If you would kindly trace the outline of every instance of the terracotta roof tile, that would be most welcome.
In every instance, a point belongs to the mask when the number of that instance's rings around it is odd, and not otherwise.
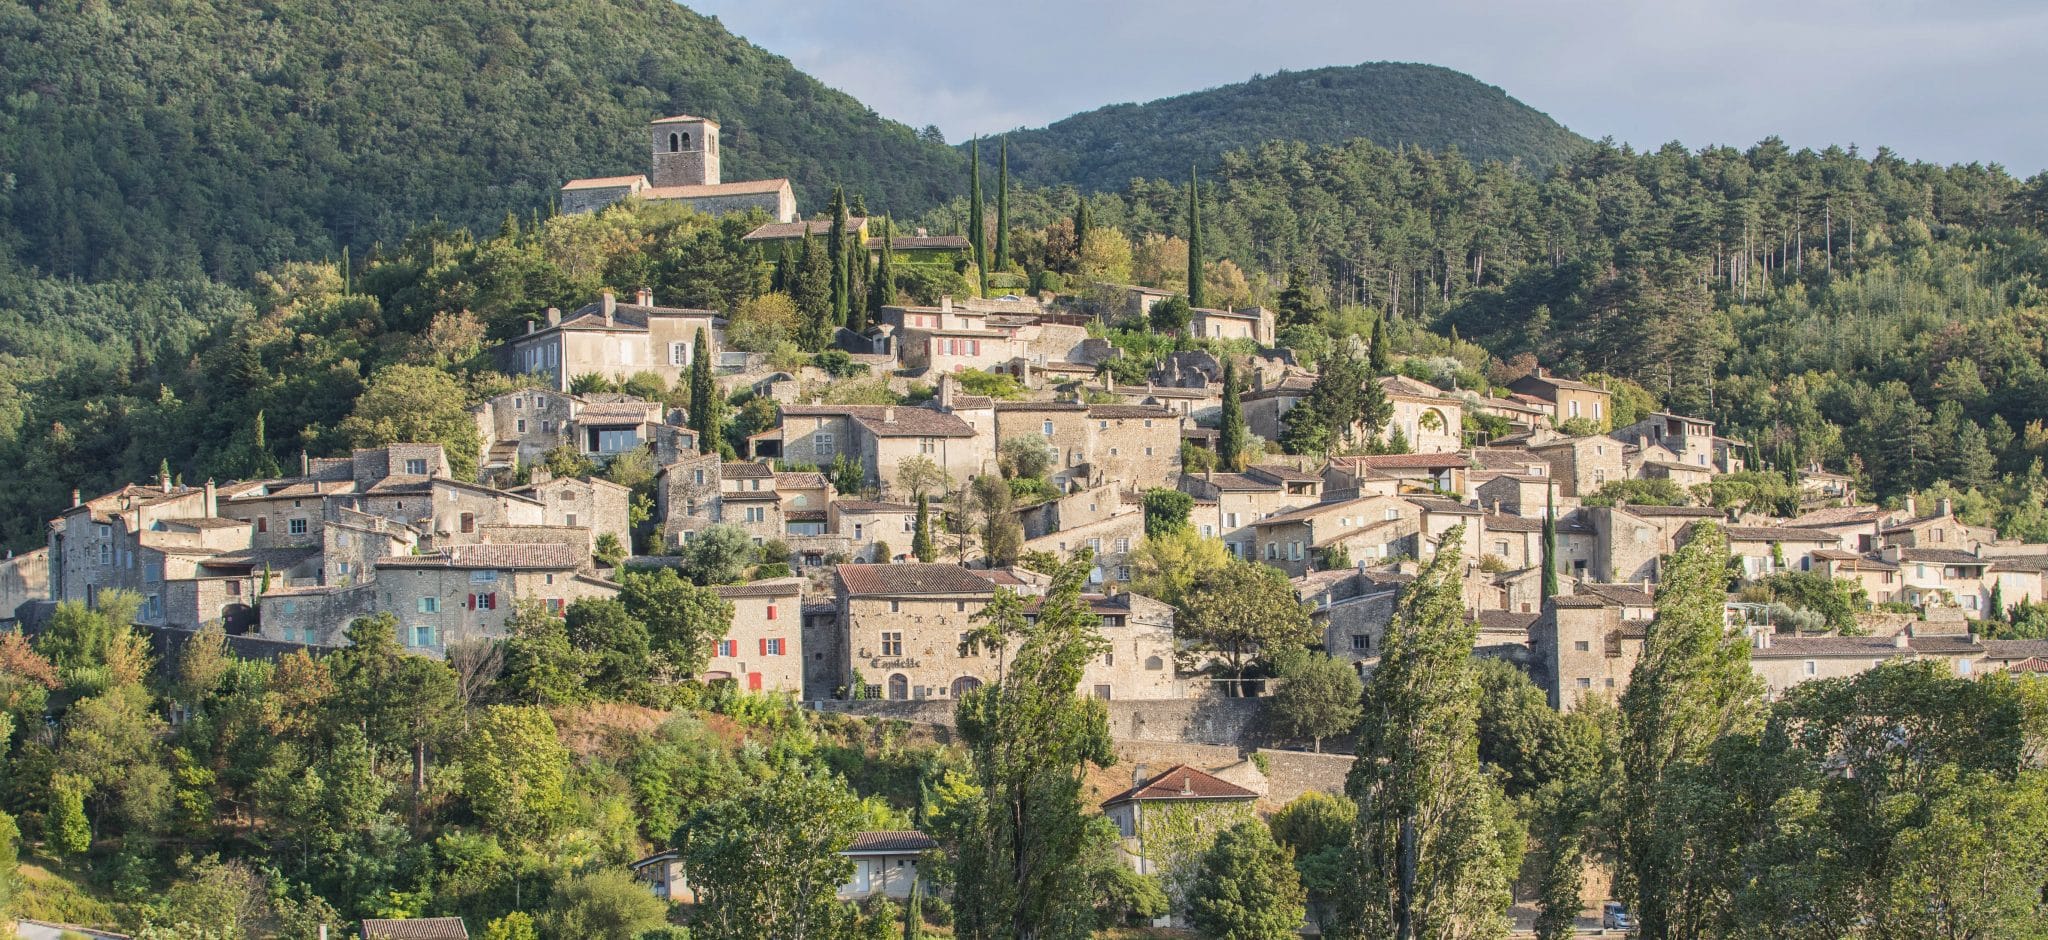
[[[963,594],[987,595],[993,592],[993,584],[989,578],[956,564],[925,563],[905,564],[842,564],[836,571],[849,596],[913,594],[952,595]]]
[[[414,556],[396,556],[379,559],[374,563],[381,568],[525,569],[572,569],[581,567],[588,559],[587,546],[558,543],[531,543],[527,544],[485,544],[456,546],[430,554]]]
[[[361,936],[370,940],[465,940],[469,937],[463,919],[459,917],[436,917],[395,920],[367,919],[361,923]]]
[[[1104,801],[1106,807],[1128,802],[1163,800],[1255,800],[1259,796],[1255,792],[1216,777],[1206,772],[1180,764]]]
[[[904,854],[921,852],[937,847],[938,842],[921,832],[913,831],[868,831],[857,834],[849,845],[839,854]]]

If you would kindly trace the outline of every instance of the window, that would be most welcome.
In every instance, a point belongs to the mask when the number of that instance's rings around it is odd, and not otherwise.
[[[255,521],[255,526],[256,532],[260,534],[268,532],[268,522],[267,517],[259,516]]]
[[[113,545],[104,543],[99,546],[99,563],[102,567],[113,565]]]
[[[433,640],[434,627],[422,625],[413,627],[413,647],[429,647],[434,645]]]
[[[1509,543],[1505,540],[1496,540],[1494,543],[1494,554],[1500,558],[1505,559],[1509,551]]]
[[[721,657],[732,657],[736,656],[736,641],[729,639],[722,639],[717,642],[717,655]]]
[[[956,612],[965,612],[966,608],[966,601],[956,601]]]
[[[881,633],[881,655],[885,657],[899,657],[903,655],[903,641],[901,632],[890,631]]]
[[[1149,457],[1154,455],[1154,448],[1148,445],[1144,450],[1145,455]]]
[[[1128,537],[1115,539],[1114,544],[1115,552],[1121,554],[1130,552],[1130,541]]]
[[[424,459],[407,459],[405,462],[405,473],[413,475],[425,475],[428,471],[428,462]]]
[[[1042,424],[1042,432],[1044,437],[1051,438],[1054,433],[1054,422],[1051,420],[1045,420]]]
[[[928,455],[935,454],[937,450],[937,439],[927,437],[920,439],[920,453]]]
[[[765,521],[765,507],[747,507],[745,511],[745,521],[749,523],[757,523]]]
[[[489,570],[476,570],[471,572],[470,579],[472,583],[495,583],[499,578],[499,572],[494,569]]]
[[[1576,686],[1583,689],[1591,687],[1591,681],[1589,677],[1581,677],[1576,679]]]
[[[523,410],[525,406],[525,399],[521,397],[515,397],[513,402],[514,404],[515,410]]]
[[[1235,512],[1225,513],[1225,528],[1237,528],[1239,525],[1239,514]]]
[[[691,344],[679,341],[669,343],[669,360],[671,366],[690,366],[693,352]]]
[[[527,432],[528,428],[526,419],[521,418],[516,420],[516,432],[520,434],[524,434]]]
[[[568,513],[565,517],[565,526],[574,527],[578,525],[578,515],[575,513]]]
[[[1106,701],[1112,699],[1112,687],[1107,684],[1098,684],[1094,686],[1093,698]]]
[[[1266,547],[1265,556],[1266,560],[1276,560],[1279,558],[1278,551],[1278,545],[1274,542],[1267,542]]]
[[[761,640],[762,655],[777,656],[785,655],[784,638],[766,638]]]
[[[1370,650],[1370,636],[1365,634],[1352,634],[1350,638],[1351,650],[1363,652]]]
[[[440,612],[440,600],[438,597],[429,596],[419,598],[417,602],[417,612],[422,613],[436,613]]]
[[[1298,561],[1302,560],[1303,556],[1303,542],[1296,541],[1289,544],[1289,560]]]
[[[1581,408],[1580,403],[1576,400],[1571,400],[1568,405],[1569,417],[1574,418],[1580,417],[1581,413]]]
[[[462,512],[459,517],[459,531],[464,534],[473,534],[476,530],[476,518],[474,512]]]
[[[469,608],[475,610],[495,610],[497,606],[497,596],[495,592],[469,594]]]
[[[1578,641],[1574,641],[1573,645],[1574,651],[1581,652],[1590,652],[1590,642],[1585,640]]]
[[[819,456],[832,456],[835,451],[835,444],[833,434],[825,432],[819,432],[813,435],[813,449],[815,454]]]
[[[891,600],[890,603],[890,612],[895,613],[900,612],[900,601]]]
[[[669,152],[674,153],[681,151],[681,135],[672,132],[669,136]]]

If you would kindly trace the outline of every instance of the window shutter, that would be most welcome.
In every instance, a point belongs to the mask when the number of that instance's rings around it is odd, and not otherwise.
[[[766,608],[766,619],[771,620],[771,621],[777,619],[777,606],[773,604],[769,604]]]
[[[759,642],[760,644],[760,655],[767,655],[768,644],[768,640],[765,638],[761,638]]]
[[[467,594],[466,608],[474,611],[477,607],[477,596],[475,593]]]

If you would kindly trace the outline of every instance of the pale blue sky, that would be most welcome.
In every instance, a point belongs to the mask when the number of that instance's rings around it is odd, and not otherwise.
[[[950,140],[1049,121],[1106,104],[1148,100],[1278,71],[1380,60],[1427,62],[1465,71],[1506,91],[1588,137],[1610,136],[1646,148],[1677,138],[1693,148],[1712,142],[1745,146],[1774,133],[1796,147],[1856,143],[1868,154],[1883,143],[1911,159],[1998,162],[2023,176],[2048,168],[2048,2],[2038,0],[1676,0],[1630,3],[1583,0],[1433,0],[1387,3],[1376,0],[1057,0],[1010,4],[896,0],[694,0],[686,4],[890,117],[914,126],[937,124]]]

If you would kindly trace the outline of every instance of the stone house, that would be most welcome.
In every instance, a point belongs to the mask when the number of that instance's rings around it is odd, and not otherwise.
[[[1455,494],[1464,492],[1470,459],[1457,451],[1376,455],[1352,455],[1332,457],[1322,473],[1330,493],[1357,489],[1361,494],[1384,490],[1373,483],[1392,478],[1400,491],[1419,491]]]
[[[631,488],[597,477],[571,477],[547,478],[544,471],[537,470],[536,475],[542,478],[510,492],[537,501],[541,507],[539,526],[586,529],[590,551],[595,552],[598,537],[607,533],[617,537],[622,547],[631,549],[630,507],[632,495]]]
[[[1528,450],[1531,456],[1550,464],[1549,476],[1558,481],[1560,497],[1583,497],[1592,495],[1608,483],[1628,478],[1625,445],[1609,436],[1591,435],[1555,440],[1530,446]]]
[[[1240,394],[1240,402],[1248,428],[1252,434],[1270,441],[1278,441],[1286,427],[1285,417],[1306,395],[1313,386],[1315,375],[1289,371],[1268,381],[1266,372],[1256,371],[1252,374],[1251,389]]]
[[[1740,444],[1717,436],[1712,421],[1657,411],[1643,418],[1634,424],[1615,429],[1611,435],[1614,439],[1644,448],[1662,447],[1677,457],[1677,462],[1721,473],[1737,472],[1741,469]]]
[[[852,499],[836,499],[827,508],[828,531],[844,539],[850,558],[879,564],[910,559],[915,532],[916,504]],[[934,539],[938,536],[938,514],[933,513]]]
[[[1496,558],[1505,571],[1542,567],[1542,539],[1543,521],[1539,518],[1495,512],[1486,514],[1480,527],[1483,533],[1480,559]],[[1502,604],[1503,609],[1510,609],[1507,604]]]
[[[1551,403],[1532,399],[1528,396],[1516,395],[1502,398],[1474,395],[1469,403],[1481,413],[1505,419],[1514,425],[1524,428],[1548,427],[1552,422],[1556,407]]]
[[[1050,476],[1055,485],[1100,486],[1114,481],[1136,490],[1170,484],[1179,471],[1179,448],[1183,416],[1162,408],[1140,405],[1089,405],[1073,402],[1005,402],[994,405],[996,450],[1012,439],[1042,438],[1051,449],[1054,464]]]
[[[742,237],[742,243],[755,248],[761,258],[771,262],[786,249],[800,254],[805,237],[815,238],[828,245],[834,223],[830,218],[788,221],[772,221],[754,229]],[[849,238],[865,241],[869,234],[870,218],[849,214],[846,231]]]
[[[1111,492],[1105,500],[1095,500],[1095,504],[1114,506],[1114,510],[1088,514],[1075,513],[1061,520],[1060,527],[1033,538],[1027,538],[1023,545],[1024,551],[1047,551],[1063,559],[1084,548],[1093,552],[1093,566],[1089,575],[1089,584],[1109,583],[1128,584],[1133,576],[1128,556],[1144,539],[1144,515],[1141,503],[1125,501]],[[1114,485],[1076,494],[1058,502],[1079,498],[1087,499],[1112,489]]]
[[[400,640],[409,648],[438,655],[453,641],[480,638],[502,638],[517,602],[531,600],[558,614],[579,598],[617,596],[617,585],[588,574],[590,559],[581,546],[561,544],[479,544],[454,546],[428,554],[379,559],[374,582],[351,589],[371,593],[370,610],[393,613],[400,621]],[[282,606],[289,597],[274,598],[266,594],[262,602],[264,633],[313,627],[326,645],[336,645],[347,621],[308,622],[307,611],[288,611]],[[299,638],[284,631],[275,638],[291,640]]]
[[[714,356],[722,348],[725,320],[715,311],[657,306],[650,290],[641,289],[632,303],[622,303],[607,289],[599,299],[565,316],[550,308],[544,324],[528,322],[528,331],[501,346],[501,366],[511,374],[522,375],[559,391],[567,391],[577,376],[594,375],[619,383],[641,372],[651,372],[671,386],[686,382],[694,359],[696,333],[703,330]]]
[[[1845,580],[1860,584],[1872,604],[1902,602],[1899,564],[1874,553],[1862,553],[1829,548],[1812,552],[1815,573],[1832,580]]]
[[[1098,632],[1110,648],[1084,668],[1080,692],[1101,700],[1131,701],[1180,699],[1187,696],[1175,662],[1177,648],[1173,630],[1174,610],[1171,606],[1124,590],[1111,595],[1089,594],[1083,597],[1099,620]]]
[[[1467,491],[1482,505],[1502,513],[1540,520],[1546,512],[1558,512],[1557,481],[1549,475],[1547,463],[1533,462],[1521,469],[1470,471],[1466,478]]]
[[[721,465],[718,500],[719,522],[738,526],[749,534],[757,545],[771,539],[780,539],[788,532],[783,514],[782,498],[776,487],[777,477],[770,465],[753,462],[728,462]]]
[[[1271,515],[1253,522],[1258,559],[1295,577],[1322,566],[1327,553],[1342,546],[1354,562],[1375,562],[1403,558],[1420,559],[1426,550],[1421,537],[1423,510],[1416,503],[1394,496],[1371,496],[1328,501]]]
[[[1984,617],[2002,616],[2004,612],[1993,609],[1989,603],[1993,585],[1997,585],[2004,605],[2008,607],[2023,602],[2035,603],[2048,599],[2048,555],[2026,555],[2022,556],[1995,556],[1988,559],[1991,563],[1984,576],[1986,597]],[[0,602],[0,614],[5,612],[5,604]]]
[[[1231,310],[1212,308],[1194,308],[1187,331],[1190,336],[1214,340],[1250,340],[1264,347],[1274,346],[1276,316],[1272,311],[1259,305]]]
[[[758,581],[739,585],[719,585],[712,589],[733,607],[733,615],[726,634],[718,640],[700,678],[707,682],[730,679],[747,691],[770,691],[799,696],[803,691],[806,652],[802,633],[802,592],[807,580],[799,576]]]
[[[630,198],[680,203],[702,214],[719,215],[760,210],[778,222],[793,222],[799,214],[790,181],[782,178],[727,183],[722,181],[719,123],[708,118],[682,114],[652,120],[648,126],[652,177],[637,175],[569,180],[558,193],[561,211],[566,214],[593,212],[619,201]]]
[[[1404,376],[1392,376],[1378,379],[1392,408],[1391,418],[1378,437],[1382,442],[1391,442],[1397,428],[1405,437],[1412,453],[1445,453],[1459,451],[1463,446],[1463,402],[1433,386]]]
[[[1853,506],[1856,502],[1855,480],[1849,476],[1824,470],[1816,464],[1799,470],[1798,483],[1801,493],[1800,499],[1802,507]]]
[[[855,862],[854,872],[847,883],[837,888],[837,897],[843,900],[864,900],[875,896],[900,900],[908,898],[920,878],[919,865],[928,852],[939,846],[935,840],[918,831],[868,831],[857,834],[849,845],[838,854]]]
[[[1952,501],[1945,499],[1938,501],[1934,512],[1926,515],[1916,515],[1917,501],[1909,495],[1902,513],[1907,518],[1893,522],[1879,531],[1886,546],[1952,549],[1968,552],[1975,551],[1978,546],[1997,541],[1996,531],[1992,528],[1966,524],[1954,515]]]
[[[896,485],[895,470],[913,456],[930,459],[957,481],[994,470],[994,428],[978,429],[956,414],[926,407],[846,405],[785,406],[782,410],[781,451],[784,459],[827,467],[842,453],[858,462],[868,479],[886,489]]]
[[[1668,555],[1682,542],[1681,531],[1701,520],[1718,520],[1720,511],[1704,507],[1663,507],[1620,504],[1610,507],[1584,507],[1580,512],[1593,537],[1592,552],[1586,571],[1595,582],[1618,583],[1655,582],[1660,578],[1662,556]]]
[[[1615,701],[1624,690],[1644,644],[1655,609],[1647,603],[1630,605],[1626,599],[1591,593],[1554,596],[1529,628],[1531,653],[1537,668],[1537,683],[1547,690],[1552,707],[1570,711],[1587,697],[1600,696]]]
[[[1283,468],[1252,467],[1243,473],[1206,472],[1200,475],[1184,474],[1180,479],[1180,489],[1197,499],[1197,505],[1191,515],[1191,521],[1203,536],[1221,539],[1234,556],[1247,559],[1258,556],[1254,524],[1267,517],[1290,510],[1313,506],[1322,500],[1324,486],[1322,478],[1297,479],[1298,471],[1275,472]]]
[[[578,399],[567,392],[534,385],[490,397],[470,409],[477,422],[482,451],[479,466],[487,469],[512,467],[515,463],[529,465],[536,463],[549,451],[562,446],[571,446],[576,438],[571,425]]]
[[[48,598],[57,601],[81,601],[96,607],[103,590],[131,591],[142,597],[138,619],[145,623],[161,623],[163,615],[163,586],[167,578],[192,577],[198,560],[249,547],[248,525],[216,518],[218,492],[211,482],[202,487],[175,485],[167,476],[152,486],[129,485],[90,500],[80,500],[74,490],[73,505],[49,522],[46,545]],[[173,532],[170,523],[186,523]]]
[[[1813,510],[1787,521],[1784,525],[1821,530],[1836,538],[1838,549],[1843,552],[1863,554],[1877,551],[1884,543],[1883,530],[1890,525],[1895,516],[1891,511],[1872,506],[1840,506]]]
[[[0,624],[15,619],[17,609],[23,604],[50,599],[49,581],[51,570],[48,548],[40,548],[18,554],[9,551],[4,558],[0,558]]]
[[[1508,386],[1511,391],[1543,401],[1549,405],[1554,420],[1560,423],[1576,418],[1584,418],[1594,422],[1604,431],[1611,426],[1611,395],[1605,388],[1588,383],[1553,376],[1540,367],[1531,374],[1510,382]]]
[[[1722,525],[1721,529],[1726,537],[1730,553],[1739,561],[1745,578],[1760,579],[1784,571],[1812,571],[1814,563],[1813,552],[1833,548],[1838,542],[1828,533],[1808,528],[1760,525]],[[1681,545],[1691,537],[1689,525],[1677,541]]]
[[[1312,572],[1292,580],[1298,599],[1311,608],[1311,620],[1322,629],[1324,650],[1330,656],[1344,660],[1362,672],[1379,661],[1400,589],[1412,580],[1412,576],[1385,569],[1376,570],[1360,567]]]
[[[1186,904],[1205,855],[1219,833],[1240,822],[1256,820],[1258,793],[1182,763],[1155,775],[1134,780],[1134,786],[1103,801],[1103,814],[1118,828],[1123,856],[1137,874],[1161,878],[1173,912],[1155,923],[1155,927],[1186,923]],[[1140,764],[1133,776],[1146,773]]]
[[[1959,677],[1971,677],[1987,651],[1972,633],[1928,635],[1910,628],[1894,636],[1876,637],[1774,635],[1770,630],[1755,633],[1750,658],[1752,671],[1765,681],[1767,694],[1775,698],[1801,682],[1857,676],[1887,661],[1931,659],[1945,662],[1949,673]]]
[[[1965,616],[1974,619],[1982,618],[1987,613],[1989,588],[1984,577],[1992,561],[1972,552],[1953,548],[1914,548],[1893,545],[1883,550],[1880,557],[1899,565],[1902,585],[1900,601],[1920,609],[1959,608]]]

